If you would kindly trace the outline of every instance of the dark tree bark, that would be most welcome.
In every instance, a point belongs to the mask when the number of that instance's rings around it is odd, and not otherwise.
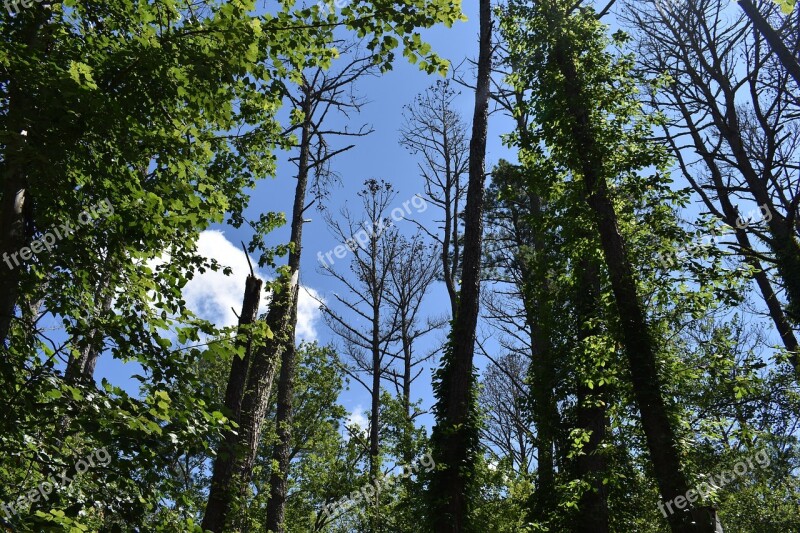
[[[481,0],[479,4],[480,18],[480,43],[475,104],[470,145],[469,180],[465,213],[462,284],[449,347],[451,353],[446,355],[440,374],[440,405],[437,414],[435,454],[438,466],[434,473],[431,491],[434,501],[431,518],[436,532],[461,532],[470,530],[469,522],[471,483],[474,467],[474,458],[477,436],[474,417],[475,401],[475,384],[473,360],[480,300],[480,287],[485,189],[485,162],[492,53],[492,25],[491,4],[490,0]]]
[[[792,77],[800,89],[800,64],[794,54],[788,49],[778,33],[769,23],[760,12],[756,6],[749,0],[738,0],[738,3],[758,32],[763,36],[786,70]]]
[[[232,421],[239,423],[241,404],[247,378],[252,349],[252,333],[247,329],[255,323],[260,302],[263,283],[251,273],[247,278],[241,313],[239,319],[239,328],[236,346],[245,349],[245,357],[233,357],[231,370],[226,388],[224,404]],[[238,453],[236,435],[231,431],[225,433],[214,462],[209,496],[202,525],[203,529],[218,532],[223,531],[233,496],[233,481],[235,457]]]
[[[578,478],[589,482],[589,489],[582,494],[578,504],[578,514],[575,526],[575,533],[606,533],[610,532],[608,501],[608,490],[603,483],[603,478],[608,472],[608,459],[601,447],[607,436],[608,418],[605,406],[605,386],[595,386],[592,390],[581,380],[577,385],[577,427],[591,434],[583,449],[583,454],[578,456],[576,463]],[[601,285],[598,265],[592,259],[585,259],[578,273],[580,277],[576,297],[578,312],[578,332],[579,350],[585,340],[599,333],[595,327],[589,325],[596,316],[600,307]]]
[[[298,272],[282,275],[276,287],[265,322],[272,332],[272,339],[268,338],[262,347],[255,352],[249,372],[248,379],[242,401],[239,430],[244,451],[243,455],[236,465],[236,473],[241,483],[241,492],[244,493],[247,484],[251,479],[260,443],[262,427],[268,407],[276,369],[288,344],[288,325],[293,315],[293,302],[298,298],[299,284]]]
[[[278,399],[276,415],[276,428],[278,440],[272,452],[273,465],[277,465],[277,469],[270,473],[270,498],[267,505],[266,524],[266,531],[281,532],[285,531],[284,523],[285,507],[288,489],[288,475],[291,456],[291,446],[293,415],[294,380],[296,369],[295,327],[297,318],[297,305],[298,293],[295,291],[292,305],[292,313],[289,323],[290,332],[282,358],[278,387]]]
[[[0,218],[0,252],[5,258],[18,254],[19,250],[30,242],[30,233],[26,228],[32,223],[26,214],[31,201],[22,169],[18,168],[12,157],[10,161],[6,159],[6,165],[2,199]],[[15,312],[18,296],[20,277],[22,266],[15,266],[6,268],[5,264],[0,264],[3,273],[0,277],[0,342],[4,343],[7,338]]]
[[[3,181],[0,198],[0,280],[0,347],[6,342],[15,314],[15,309],[18,302],[21,275],[25,267],[23,260],[18,267],[11,257],[15,254],[19,261],[19,250],[30,243],[34,232],[34,219],[33,192],[30,188],[26,170],[27,159],[31,158],[23,131],[35,129],[29,120],[36,105],[20,79],[16,79],[15,72],[10,72],[8,81],[8,108],[5,122],[8,134],[0,168]],[[50,12],[42,6],[34,6],[32,15],[24,18],[19,39],[33,52],[39,53],[46,45],[40,31],[50,16]],[[0,367],[5,373],[5,362]],[[12,381],[8,379],[6,383],[10,385]]]
[[[656,350],[637,289],[636,280],[618,224],[618,220],[605,177],[602,173],[604,162],[599,156],[589,113],[589,101],[577,71],[569,37],[563,33],[556,40],[553,59],[563,78],[566,106],[571,124],[571,132],[575,153],[581,155],[580,167],[573,170],[582,177],[588,205],[594,216],[610,278],[620,322],[622,336],[628,358],[636,403],[641,415],[642,423],[660,494],[665,501],[671,501],[686,494],[690,487],[682,468],[676,435],[662,393],[663,388],[657,367]],[[673,513],[667,517],[672,531],[678,533],[693,531],[715,531],[707,526],[691,526],[689,513]],[[559,14],[551,12],[553,25],[559,27],[563,20]]]

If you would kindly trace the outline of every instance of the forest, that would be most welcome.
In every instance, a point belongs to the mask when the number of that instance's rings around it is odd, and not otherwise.
[[[386,533],[800,533],[800,8],[789,0],[2,0],[0,21],[0,530],[7,532]]]

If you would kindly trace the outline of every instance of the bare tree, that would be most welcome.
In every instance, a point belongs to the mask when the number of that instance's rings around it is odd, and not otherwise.
[[[275,284],[269,310],[264,320],[272,335],[245,366],[234,361],[229,383],[241,381],[246,375],[246,383],[238,409],[227,405],[238,417],[234,419],[240,426],[240,433],[223,441],[224,453],[218,454],[219,470],[216,466],[202,527],[214,531],[222,531],[231,508],[234,478],[241,492],[251,478],[261,439],[261,432],[276,370],[280,362],[276,414],[276,426],[278,437],[272,455],[277,468],[270,475],[270,496],[266,518],[268,531],[282,532],[287,489],[293,409],[293,382],[296,363],[296,328],[303,229],[306,212],[314,205],[316,198],[310,202],[307,198],[309,187],[317,198],[326,193],[330,176],[329,162],[335,156],[351,149],[354,144],[333,150],[328,143],[330,137],[362,137],[372,132],[365,126],[356,131],[345,129],[326,130],[325,125],[332,112],[344,115],[359,111],[364,102],[355,95],[353,84],[376,69],[369,57],[365,57],[356,44],[343,43],[342,54],[348,58],[340,69],[331,71],[315,68],[303,73],[295,93],[287,87],[285,97],[302,116],[302,121],[283,132],[288,136],[299,130],[298,158],[294,159],[298,167],[297,182],[292,213],[288,263]],[[233,457],[233,467],[227,467],[227,457]]]
[[[288,267],[293,275],[300,270],[302,246],[302,231],[306,212],[314,202],[308,203],[306,198],[310,175],[313,171],[316,178],[312,185],[316,198],[323,196],[327,190],[327,180],[332,174],[329,168],[329,161],[335,156],[353,148],[353,144],[337,149],[332,149],[327,142],[330,137],[362,137],[373,131],[363,126],[357,131],[342,129],[329,130],[324,128],[324,122],[332,111],[349,118],[351,113],[359,112],[364,101],[354,93],[355,83],[362,77],[373,74],[377,69],[370,57],[364,56],[356,44],[344,44],[341,53],[350,57],[340,69],[330,71],[319,68],[304,76],[297,95],[287,92],[287,97],[297,109],[302,111],[304,117],[300,128],[300,154],[297,160],[298,176],[293,212]],[[294,293],[291,303],[291,313],[287,327],[286,345],[282,353],[276,413],[276,426],[278,441],[273,448],[272,459],[277,468],[270,473],[270,496],[267,507],[266,530],[281,533],[285,530],[284,517],[288,486],[288,473],[290,465],[293,414],[294,378],[296,364],[295,333],[297,318],[298,295]]]
[[[517,472],[523,474],[531,473],[535,451],[535,439],[531,429],[530,409],[526,405],[528,392],[526,387],[520,386],[525,380],[530,360],[525,353],[518,351],[511,351],[496,359],[493,365],[489,367],[484,377],[481,398],[481,403],[486,414],[482,436],[492,449],[511,460],[512,468]]]
[[[639,29],[639,62],[643,71],[652,75],[669,75],[673,81],[663,90],[653,94],[651,105],[669,118],[663,130],[678,160],[681,170],[700,198],[706,210],[731,228],[735,239],[727,245],[753,268],[755,280],[793,364],[797,371],[798,343],[795,332],[800,320],[800,254],[798,206],[800,202],[800,165],[796,162],[800,147],[800,117],[788,73],[759,32],[753,30],[744,14],[732,18],[726,11],[727,5],[719,0],[692,0],[681,4],[680,9],[648,9],[649,2],[632,7],[627,14],[628,23]],[[792,50],[800,47],[800,30],[786,26],[784,33]],[[759,207],[762,215],[744,221],[739,202]],[[759,10],[774,17],[776,6],[771,2],[759,2]],[[784,293],[789,305],[784,307],[779,298]]]
[[[750,20],[754,27],[762,36],[778,57],[781,63],[786,70],[793,78],[798,88],[800,88],[800,64],[797,59],[798,47],[795,45],[793,53],[785,44],[780,33],[773,28],[768,21],[761,13],[756,5],[751,0],[737,0],[740,6]],[[791,11],[785,20],[789,25],[791,22]]]
[[[418,155],[423,159],[418,165],[425,182],[425,193],[428,200],[442,211],[441,230],[438,234],[427,230],[420,224],[422,230],[441,247],[441,273],[450,297],[452,315],[455,316],[461,263],[463,201],[467,191],[466,183],[469,165],[469,144],[467,140],[467,126],[454,107],[454,101],[459,94],[450,87],[450,81],[440,81],[415,97],[413,103],[404,107],[404,123],[400,133],[400,142],[413,154]]]
[[[325,263],[322,272],[340,282],[348,291],[344,296],[334,292],[335,307],[323,304],[321,308],[329,327],[344,342],[344,351],[351,363],[344,371],[369,392],[371,399],[369,434],[369,474],[372,479],[378,476],[380,469],[380,406],[381,384],[386,377],[392,361],[390,346],[398,340],[398,310],[389,308],[387,295],[392,282],[391,275],[399,253],[397,238],[392,236],[395,229],[391,228],[386,213],[397,194],[389,183],[372,179],[365,182],[365,189],[359,192],[364,212],[362,217],[355,216],[346,207],[341,210],[342,222],[326,215],[330,230],[339,242],[345,243],[351,255],[348,271],[338,270]],[[370,525],[372,532],[378,529],[378,493],[374,506],[370,511]]]
[[[389,376],[402,400],[408,421],[412,421],[419,413],[411,413],[411,386],[423,370],[420,366],[431,358],[435,352],[420,356],[415,354],[415,343],[424,336],[442,327],[448,322],[443,318],[420,317],[420,310],[422,303],[438,273],[438,263],[436,255],[424,241],[420,234],[414,235],[410,240],[398,234],[392,234],[389,238],[396,239],[397,258],[390,271],[390,282],[386,297],[387,303],[397,318],[398,350],[392,355],[399,364],[400,369],[393,368],[389,370]]]

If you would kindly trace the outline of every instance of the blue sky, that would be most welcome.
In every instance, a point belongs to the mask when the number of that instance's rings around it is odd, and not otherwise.
[[[332,169],[341,176],[341,184],[333,187],[326,206],[334,214],[347,203],[358,213],[359,201],[356,193],[368,178],[383,179],[392,183],[397,191],[397,206],[423,192],[423,180],[417,167],[418,160],[399,144],[399,132],[402,122],[402,108],[440,77],[421,72],[398,54],[394,69],[386,74],[361,80],[356,89],[369,103],[364,106],[361,114],[352,117],[351,130],[368,123],[375,131],[370,136],[354,140],[356,147],[332,160]],[[188,286],[185,295],[190,307],[201,316],[222,325],[232,325],[236,319],[231,308],[239,309],[248,266],[238,243],[252,238],[249,228],[238,229],[219,224],[202,235],[199,251],[233,268],[233,276],[226,278],[218,273],[210,273],[195,280]],[[301,282],[311,295],[325,299],[335,290],[345,291],[334,279],[319,272],[317,255],[334,249],[340,244],[328,230],[319,211],[315,208],[306,216],[313,221],[305,225]],[[457,23],[453,28],[439,27],[425,31],[423,35],[437,53],[458,65],[477,55],[477,1],[464,2],[464,9],[469,21]],[[281,152],[276,177],[264,180],[254,189],[247,217],[255,221],[263,212],[284,211],[290,214],[294,195],[296,168],[287,160],[295,154]],[[313,297],[303,294],[301,301],[299,333],[302,338],[326,344],[338,341],[322,320]],[[501,135],[510,131],[513,126],[508,119],[497,113],[491,116],[487,150],[487,168],[491,169],[502,158],[513,160],[515,155],[501,144]],[[363,411],[370,405],[368,393],[353,381],[340,400],[356,420],[364,422]],[[442,315],[449,307],[446,291],[441,283],[436,283],[423,306],[423,314]],[[116,384],[132,373],[119,362],[103,357],[98,366],[98,379],[106,377]],[[427,409],[431,406],[430,372],[423,372],[411,392]],[[464,87],[455,104],[468,125],[472,120],[473,93]],[[418,346],[419,353],[426,352],[443,342],[445,331],[431,335]],[[289,241],[288,227],[272,233],[267,244],[275,245]],[[431,207],[417,218],[429,228],[434,226],[435,209]],[[462,67],[461,75],[472,80],[473,74],[468,67]],[[401,224],[409,233],[413,233],[412,223]],[[350,139],[332,141],[340,146],[350,143]],[[336,262],[338,267],[346,267],[348,258]],[[475,360],[482,369],[485,362],[479,357]],[[261,271],[262,277],[271,277],[271,272]],[[480,334],[491,334],[487,328],[482,327]],[[429,426],[432,418],[428,417],[422,421]],[[341,118],[332,123],[341,125]]]
[[[356,194],[367,178],[383,179],[392,183],[397,191],[397,206],[423,192],[423,180],[417,167],[418,160],[399,144],[399,132],[402,122],[402,107],[441,77],[421,72],[398,53],[393,70],[382,75],[361,79],[356,91],[368,101],[360,115],[353,115],[349,125],[354,130],[362,124],[369,124],[375,131],[368,137],[355,139],[356,147],[332,160],[332,169],[340,175],[341,183],[333,187],[325,205],[334,214],[346,204],[358,213],[359,200]],[[234,324],[236,319],[231,308],[239,310],[248,265],[239,243],[250,241],[251,229],[217,225],[201,236],[199,251],[233,269],[233,276],[227,278],[218,273],[209,273],[190,282],[184,293],[189,306],[202,317],[213,320],[220,326]],[[320,274],[317,255],[334,249],[340,244],[328,230],[316,206],[306,216],[313,221],[305,225],[301,283],[309,292],[301,296],[299,337],[325,344],[338,341],[324,323],[312,296],[325,298],[334,290],[345,290],[334,279]],[[448,29],[443,26],[424,31],[423,36],[438,54],[456,65],[477,55],[477,2],[467,1],[463,7],[468,20]],[[262,212],[283,211],[290,215],[296,181],[296,168],[289,160],[293,153],[280,152],[277,176],[261,181],[252,193],[250,206],[245,216],[256,221]],[[513,158],[513,154],[502,146],[500,136],[511,128],[510,122],[495,114],[491,123],[487,156],[487,169],[503,158]],[[363,411],[370,405],[368,394],[357,382],[339,399],[356,420],[364,422]],[[107,378],[116,385],[138,370],[108,358],[100,358],[96,379]],[[444,285],[437,282],[423,306],[424,314],[443,314],[449,307]],[[431,405],[430,373],[425,371],[415,383],[414,396],[422,399],[425,408]],[[455,102],[467,125],[471,122],[474,101],[472,92],[465,88]],[[433,333],[418,346],[421,354],[442,343],[445,335]],[[289,240],[288,228],[281,228],[271,234],[268,244],[275,245]],[[434,207],[429,207],[426,212],[413,216],[430,228],[435,216]],[[400,222],[399,227],[410,234],[415,230],[410,222]],[[470,80],[474,75],[468,67],[461,67],[462,76]],[[336,262],[337,267],[346,268],[349,257]],[[351,139],[335,140],[341,146],[351,143]],[[265,278],[271,277],[271,272],[263,270],[258,273]],[[331,124],[341,125],[343,119],[335,117]],[[131,382],[128,391],[135,392],[135,385]],[[429,425],[430,418],[423,421]]]
[[[399,131],[403,122],[402,110],[415,96],[440,79],[439,75],[428,75],[409,63],[398,53],[394,69],[380,76],[365,78],[357,85],[357,90],[369,103],[363,107],[361,115],[352,117],[351,129],[356,129],[362,124],[367,123],[375,130],[370,136],[355,140],[356,147],[333,160],[332,167],[341,177],[341,185],[334,187],[327,202],[328,210],[335,213],[346,204],[358,213],[359,200],[355,193],[362,188],[364,180],[374,178],[391,182],[397,191],[396,206],[423,192],[423,180],[417,167],[418,160],[399,144]],[[319,211],[315,210],[306,217],[313,221],[305,226],[301,282],[324,298],[332,291],[345,291],[337,281],[318,272],[317,252],[326,253],[340,244],[327,229]],[[463,7],[468,20],[448,29],[442,26],[423,32],[423,36],[438,54],[450,60],[453,65],[460,65],[465,59],[477,56],[478,43],[477,2],[467,1]],[[262,182],[254,192],[249,213],[254,219],[263,211],[290,211],[294,192],[296,168],[287,161],[287,154],[281,154],[278,177]],[[492,120],[486,166],[490,169],[499,159],[513,157],[512,153],[502,146],[500,136],[511,128],[506,120]],[[357,382],[353,382],[340,401],[358,419],[370,404],[367,392]],[[424,314],[443,314],[449,306],[444,285],[438,282],[423,305]],[[429,372],[424,372],[415,383],[414,396],[423,400],[423,405],[428,408],[432,401]],[[473,93],[465,88],[455,102],[467,125],[471,123],[474,102]],[[323,343],[338,341],[319,317],[314,323],[318,340]],[[432,334],[417,347],[420,353],[427,352],[436,344],[441,345],[446,333]],[[250,237],[248,233],[220,227],[233,243]],[[414,217],[430,226],[435,216],[435,208],[429,207],[427,211]],[[273,234],[274,244],[288,240],[288,227]],[[410,234],[414,231],[413,224],[400,222],[399,226]],[[462,68],[462,74],[469,79],[474,75],[470,70]],[[336,267],[345,268],[349,257],[336,263]],[[350,144],[349,139],[343,139],[340,145]],[[423,420],[428,426],[432,420],[427,418]]]

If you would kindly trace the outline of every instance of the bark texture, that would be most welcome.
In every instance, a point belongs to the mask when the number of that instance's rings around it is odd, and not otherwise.
[[[619,230],[617,216],[603,171],[604,161],[599,157],[589,113],[589,102],[576,67],[568,35],[562,34],[557,38],[553,59],[564,80],[565,103],[571,120],[571,134],[574,144],[575,153],[581,155],[580,168],[573,169],[583,180],[587,203],[594,216],[610,278],[620,322],[622,336],[628,358],[635,400],[641,416],[642,424],[661,497],[667,502],[684,496],[690,487],[682,467],[677,439],[662,393],[663,388],[657,369],[656,349],[649,328],[624,240]],[[712,532],[711,526],[694,520],[691,512],[670,514],[667,519],[673,532],[705,531]],[[563,19],[556,13],[553,21],[556,26]]]
[[[462,284],[451,339],[450,365],[442,379],[442,389],[446,395],[441,418],[438,422],[441,438],[439,451],[442,455],[434,490],[443,489],[444,494],[434,496],[443,504],[435,506],[432,518],[435,530],[442,532],[461,532],[470,530],[468,494],[472,467],[473,439],[470,417],[474,402],[475,390],[473,361],[479,307],[485,189],[485,163],[492,48],[491,4],[489,0],[480,0],[480,44],[472,135],[470,143],[469,180],[465,213]]]
[[[247,381],[252,349],[252,337],[247,328],[255,323],[263,287],[263,282],[251,274],[247,279],[240,318],[237,346],[245,348],[245,358],[234,357],[225,394],[225,406],[228,411],[228,417],[239,424],[242,399]],[[234,465],[238,452],[238,438],[234,432],[226,432],[214,462],[209,496],[202,525],[203,529],[218,532],[222,532],[233,500]]]

